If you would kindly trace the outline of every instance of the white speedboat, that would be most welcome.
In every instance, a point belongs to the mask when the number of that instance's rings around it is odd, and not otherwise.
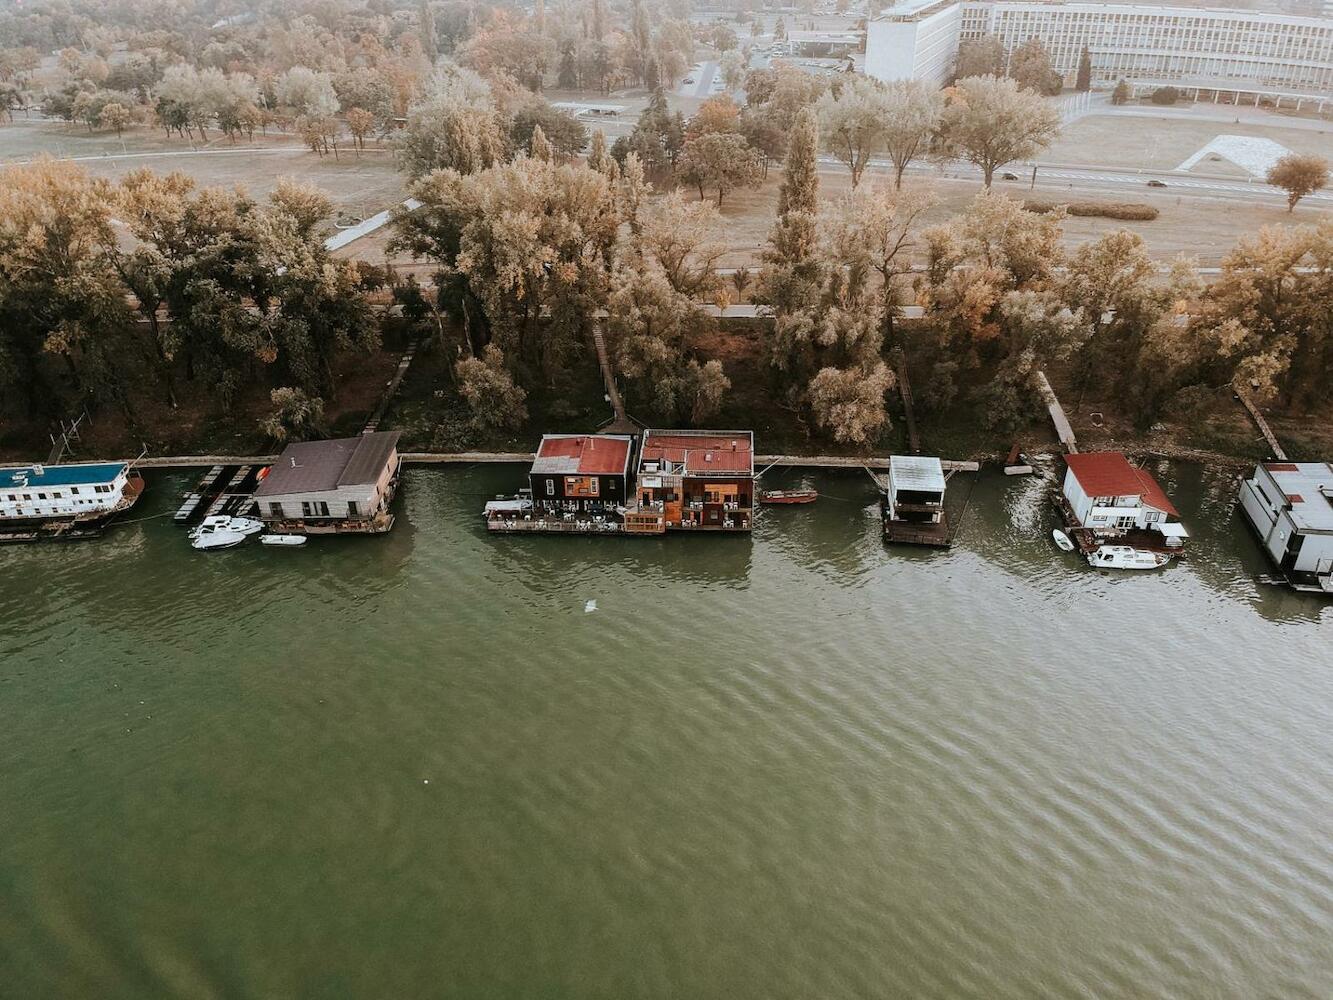
[[[202,525],[191,534],[191,547],[197,550],[216,550],[229,548],[243,543],[246,539],[247,535],[241,532],[229,530],[224,526],[215,524],[213,525]]]
[[[1052,537],[1055,543],[1063,552],[1073,552],[1075,545],[1066,532],[1058,528],[1052,530]]]
[[[286,534],[265,534],[260,537],[260,544],[276,546],[297,546],[304,545],[307,541],[307,537],[302,535]]]
[[[1104,545],[1087,555],[1089,565],[1099,568],[1134,570],[1150,570],[1163,567],[1171,560],[1167,554],[1121,545]]]
[[[214,515],[205,518],[200,525],[190,532],[191,537],[196,537],[205,532],[228,531],[247,536],[263,531],[263,521],[253,518],[224,515]]]

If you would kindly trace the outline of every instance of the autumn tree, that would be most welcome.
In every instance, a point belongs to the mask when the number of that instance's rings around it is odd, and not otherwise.
[[[1054,70],[1048,53],[1042,41],[1035,36],[1026,41],[1015,50],[1010,60],[1010,75],[1020,87],[1037,94],[1048,95],[1059,94],[1063,84],[1060,74]]]
[[[829,367],[820,370],[811,381],[808,394],[810,407],[817,424],[829,432],[839,442],[863,445],[874,441],[889,423],[884,397],[896,384],[895,375],[881,360],[864,368],[856,367],[844,369]]]
[[[853,188],[859,184],[862,174],[873,156],[884,148],[886,123],[889,112],[889,97],[884,84],[870,77],[855,76],[844,81],[838,90],[825,93],[816,104],[820,135],[826,149],[849,168]]]
[[[841,264],[851,300],[879,321],[882,340],[889,341],[894,337],[896,319],[900,313],[903,279],[911,272],[921,216],[936,203],[934,194],[927,192],[871,187],[851,192],[829,205],[820,221],[824,255]],[[874,294],[877,288],[878,302],[872,306],[864,304],[865,294]]]
[[[950,149],[982,170],[984,185],[989,188],[996,170],[1008,162],[1033,156],[1048,145],[1059,133],[1059,115],[1041,96],[1021,89],[1014,80],[991,77],[974,77],[961,80],[951,89],[941,122],[943,139]]]
[[[988,34],[974,39],[966,39],[960,42],[956,58],[954,76],[955,80],[985,76],[1005,76],[1006,51],[1000,39],[993,35]]]
[[[4,400],[24,403],[23,410],[50,418],[63,411],[65,402],[113,402],[130,413],[122,360],[132,327],[124,292],[106,249],[115,240],[108,183],[90,179],[83,170],[67,162],[43,160],[0,170],[0,384]]]
[[[895,188],[901,188],[903,174],[908,164],[925,153],[940,127],[945,104],[944,93],[924,80],[905,80],[890,82],[885,88],[881,123],[883,147],[894,165]]]
[[[274,388],[269,395],[273,411],[260,422],[260,430],[279,444],[321,437],[327,432],[324,416],[324,401],[318,397],[311,397],[302,389],[290,387]]]
[[[479,357],[466,357],[456,363],[455,372],[460,394],[468,406],[473,427],[482,432],[499,429],[518,429],[526,422],[528,415],[525,403],[527,392],[515,383],[505,363],[503,352],[494,344],[488,344]]]
[[[936,410],[948,406],[958,390],[958,376],[966,369],[987,368],[992,374],[975,399],[995,426],[1010,426],[1028,410],[1034,374],[1050,361],[1068,357],[1066,343],[1085,340],[1091,331],[1082,316],[1066,322],[1067,303],[1052,293],[1063,262],[1061,212],[1036,214],[1025,211],[1019,202],[984,190],[961,216],[922,232],[927,267],[916,290],[926,316],[921,332],[908,346],[913,369],[927,372],[923,404]],[[1034,293],[1039,299],[1013,298],[1011,293]]]
[[[534,130],[539,128],[555,153],[567,157],[580,153],[587,141],[587,129],[578,120],[556,108],[540,97],[534,96],[525,100],[512,111],[509,133],[510,146],[514,149],[525,149],[531,147]]]
[[[1130,86],[1125,79],[1121,78],[1117,83],[1111,95],[1111,101],[1112,105],[1124,105],[1130,101],[1132,94]]]
[[[508,152],[505,129],[487,83],[471,71],[458,67],[446,67],[438,72],[425,99],[410,111],[406,125],[394,141],[401,168],[412,178],[419,178],[436,169],[452,169],[464,174],[479,171],[507,158]]]
[[[105,129],[113,129],[119,137],[125,128],[131,122],[131,110],[118,102],[110,102],[102,107],[97,116],[98,125]]]
[[[375,118],[371,112],[363,108],[353,107],[346,114],[345,118],[348,130],[352,137],[354,146],[358,150],[364,149],[366,137],[373,131],[375,124]]]
[[[681,163],[681,177],[683,181],[697,187],[701,198],[709,188],[716,189],[717,206],[721,206],[727,192],[737,187],[754,186],[763,178],[757,154],[741,135],[733,133],[711,133],[699,136],[686,144]]]
[[[1271,166],[1265,178],[1267,183],[1286,191],[1289,213],[1293,212],[1296,205],[1301,199],[1327,186],[1329,179],[1329,160],[1313,154],[1287,153]]]
[[[1092,68],[1090,52],[1086,44],[1082,49],[1076,75],[1075,89],[1080,92],[1088,92],[1091,88]]]
[[[398,212],[392,247],[438,263],[436,284],[445,290],[442,300],[469,332],[471,353],[479,354],[486,343],[495,341],[514,370],[554,378],[590,340],[590,321],[605,302],[608,272],[620,219],[610,179],[581,164],[558,164],[522,157],[464,176],[452,170],[437,171],[413,184],[409,190],[422,207]]]

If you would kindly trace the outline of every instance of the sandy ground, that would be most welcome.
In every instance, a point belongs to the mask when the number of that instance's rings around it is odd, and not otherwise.
[[[329,194],[338,210],[360,218],[372,214],[405,197],[403,177],[395,170],[392,153],[371,143],[360,157],[350,150],[340,150],[339,156],[316,156],[289,135],[256,136],[255,143],[231,143],[215,131],[205,144],[174,137],[168,139],[161,130],[137,129],[119,138],[113,133],[88,133],[84,127],[52,122],[25,122],[21,120],[0,127],[0,167],[46,155],[72,159],[94,175],[115,178],[145,166],[160,172],[178,170],[191,174],[201,186],[243,186],[250,194],[262,197],[271,191],[281,177],[290,177],[319,186]]]
[[[1076,121],[1066,127],[1058,141],[1041,155],[1040,162],[1131,167],[1160,170],[1173,170],[1188,157],[1220,134],[1270,138],[1296,152],[1311,153],[1333,159],[1333,123],[1327,123],[1323,132],[1304,129],[1263,126],[1242,122],[1192,121],[1176,118],[1137,118],[1093,115]],[[1236,168],[1204,160],[1195,171],[1233,175]],[[1209,105],[1209,112],[1217,110]]]
[[[205,185],[239,185],[262,197],[283,176],[295,177],[326,189],[341,212],[364,218],[404,199],[404,184],[388,151],[373,148],[359,157],[346,152],[339,158],[317,157],[286,136],[258,137],[254,144],[232,144],[218,135],[196,150],[180,138],[166,138],[160,130],[137,129],[121,138],[59,123],[19,122],[0,127],[0,163],[23,161],[45,154],[75,158],[96,175],[115,177],[138,167],[189,172]],[[1203,266],[1216,265],[1237,240],[1267,225],[1315,221],[1323,210],[1304,204],[1291,216],[1275,201],[1252,204],[1233,198],[1184,195],[1171,189],[1081,189],[1062,182],[1044,183],[1040,179],[1034,192],[1021,182],[996,182],[1012,196],[1044,199],[1130,200],[1152,204],[1162,213],[1156,221],[1138,223],[1089,218],[1068,218],[1065,223],[1066,243],[1073,245],[1125,227],[1142,235],[1154,257],[1167,262],[1182,252],[1195,256]],[[1262,126],[1159,119],[1136,119],[1128,129],[1125,120],[1095,115],[1072,124],[1043,160],[1171,168],[1221,132],[1266,136],[1297,150],[1333,155],[1333,133]],[[723,223],[719,235],[728,248],[721,265],[756,267],[774,217],[781,171],[774,169],[760,188],[729,192],[722,207]],[[925,225],[941,221],[962,210],[981,188],[976,180],[931,179],[917,175],[904,183],[932,187],[941,201],[925,218]],[[388,229],[351,243],[340,255],[382,262]],[[828,200],[847,190],[848,176],[836,168],[821,172],[821,195]],[[627,94],[600,98],[605,102],[641,106],[641,98]],[[594,95],[552,92],[555,100],[588,99]],[[1199,169],[1226,173],[1225,165],[1204,161]],[[885,183],[884,175],[870,172],[866,183]],[[632,122],[632,112],[620,117]]]

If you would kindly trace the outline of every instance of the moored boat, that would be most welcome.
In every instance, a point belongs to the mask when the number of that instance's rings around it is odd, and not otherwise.
[[[1141,549],[1123,545],[1103,545],[1086,555],[1089,564],[1097,568],[1133,570],[1150,570],[1160,568],[1168,564],[1172,558],[1164,553]]]
[[[45,538],[65,539],[94,537],[117,517],[136,503],[144,490],[144,481],[127,462],[94,462],[0,468],[0,541],[32,541]]]
[[[1073,542],[1067,533],[1062,530],[1057,528],[1052,530],[1052,537],[1056,545],[1063,551],[1068,552],[1072,552],[1075,547]]]
[[[291,547],[304,545],[307,541],[307,536],[288,534],[265,534],[260,537],[261,544],[273,546],[287,546]]]
[[[818,497],[818,491],[811,489],[803,490],[784,490],[762,491],[757,495],[761,504],[801,504],[814,502]]]
[[[212,525],[202,525],[191,533],[191,547],[197,550],[205,551],[226,549],[242,544],[248,536],[241,532],[227,529],[224,525],[214,524]]]
[[[224,515],[214,515],[205,518],[202,523],[189,533],[192,538],[197,537],[205,532],[228,531],[247,536],[263,531],[263,522],[254,518]]]

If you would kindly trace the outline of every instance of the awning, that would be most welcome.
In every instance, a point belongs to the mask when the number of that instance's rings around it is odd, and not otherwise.
[[[531,502],[525,499],[517,499],[513,500],[504,500],[490,501],[485,504],[485,513],[519,513],[527,511],[532,508]]]
[[[1153,526],[1167,538],[1185,538],[1190,536],[1184,525],[1178,522],[1162,522]]]

